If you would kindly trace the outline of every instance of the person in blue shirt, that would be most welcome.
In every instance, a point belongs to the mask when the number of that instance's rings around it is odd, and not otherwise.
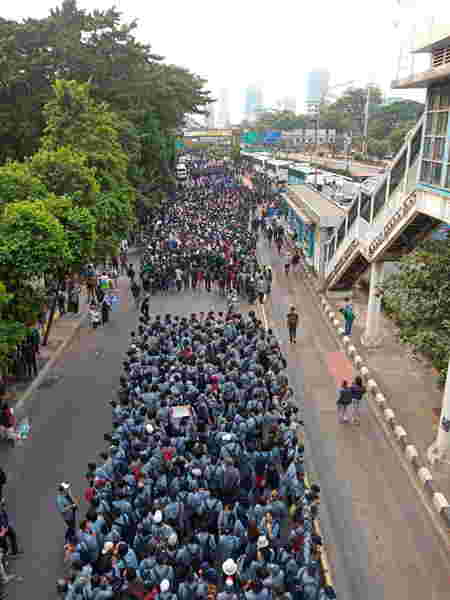
[[[78,507],[70,493],[70,484],[63,482],[57,486],[56,502],[57,508],[63,519],[66,525],[65,539],[65,543],[74,543],[76,540],[75,532],[76,526],[76,512]]]

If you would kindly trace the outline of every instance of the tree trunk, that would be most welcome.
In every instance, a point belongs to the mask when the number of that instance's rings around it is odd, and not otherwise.
[[[57,285],[54,299],[51,306],[50,313],[45,333],[42,343],[42,347],[47,345],[49,336],[54,318],[54,315],[56,310],[58,298],[59,291],[61,290],[62,285],[62,281],[58,279],[58,283]]]

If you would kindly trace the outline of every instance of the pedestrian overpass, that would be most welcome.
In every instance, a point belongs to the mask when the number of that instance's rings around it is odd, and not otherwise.
[[[420,183],[419,171],[421,163],[421,151],[426,115],[424,115],[409,134],[406,141],[396,156],[391,167],[371,194],[362,192],[333,236],[328,242],[325,251],[325,264],[324,269],[325,287],[329,290],[339,290],[350,289],[362,274],[375,262],[396,260],[410,251],[434,229],[443,223],[450,224],[450,191],[439,190],[429,185]]]

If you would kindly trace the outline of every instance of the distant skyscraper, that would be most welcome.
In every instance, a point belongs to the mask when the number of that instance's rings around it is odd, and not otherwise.
[[[327,93],[329,86],[330,74],[328,70],[324,69],[314,69],[308,74],[307,83],[306,108],[307,112],[315,112],[323,99],[324,99]]]
[[[256,120],[258,112],[263,109],[263,96],[261,86],[258,84],[252,84],[247,87],[245,101],[244,112],[244,116],[247,121],[251,122]]]
[[[205,121],[206,127],[210,128],[211,129],[215,127],[215,105],[214,103],[210,103],[207,107],[207,113]]]
[[[217,123],[218,127],[225,128],[229,127],[230,123],[229,103],[228,90],[224,88],[220,90],[219,99],[218,116]]]

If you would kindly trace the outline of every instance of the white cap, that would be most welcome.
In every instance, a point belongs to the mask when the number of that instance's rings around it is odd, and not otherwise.
[[[112,542],[106,542],[103,547],[102,552],[102,554],[106,554],[110,552],[114,547],[114,543]]]
[[[70,487],[70,483],[66,482],[61,482],[60,486],[65,490],[69,489]]]
[[[200,469],[199,468],[195,468],[192,470],[192,474],[196,477],[201,477],[202,473]]]
[[[232,440],[232,435],[228,433],[227,433],[223,435],[222,440],[227,442]]]
[[[159,510],[157,510],[154,515],[153,520],[156,523],[161,523],[163,518],[162,512]]]
[[[237,570],[237,566],[234,560],[230,558],[225,561],[222,566],[223,572],[224,570],[225,575],[229,576],[233,576],[235,574]]]
[[[269,546],[269,542],[266,536],[259,536],[257,542],[257,548],[260,549],[265,548]]]
[[[169,580],[165,579],[161,581],[160,588],[161,592],[167,592],[170,588],[170,584]]]
[[[176,545],[178,541],[178,537],[176,533],[172,533],[168,538],[168,542],[169,546],[174,546]]]
[[[154,428],[152,424],[148,423],[145,428],[146,428],[147,433],[152,434],[154,432]]]

